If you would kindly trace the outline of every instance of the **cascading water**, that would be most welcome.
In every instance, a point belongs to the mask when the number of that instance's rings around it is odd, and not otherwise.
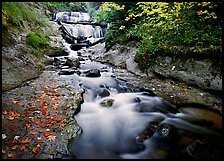
[[[90,21],[90,17],[88,13],[76,12],[60,12],[56,13],[52,16],[56,18],[52,20],[56,21],[61,20],[62,20],[66,22],[88,22]]]
[[[92,25],[91,25],[87,23],[82,24],[82,22],[90,22],[90,17],[88,13],[74,12],[60,12],[55,15],[55,19],[53,20],[57,21],[62,20],[63,22],[63,29],[66,34],[68,34],[69,35],[64,35],[65,38],[66,36],[69,40],[66,41],[72,44],[78,43],[72,38],[76,37],[75,38],[81,37],[82,38],[86,38],[89,43],[94,43],[99,40],[102,40],[103,36],[104,38],[104,33],[102,28],[100,27],[102,26]],[[70,22],[75,23],[81,23],[79,24],[65,24]],[[88,43],[87,45],[89,45]]]
[[[78,123],[82,128],[83,132],[80,137],[73,142],[72,151],[73,157],[79,159],[85,158],[120,159],[151,159],[174,158],[197,158],[197,147],[206,147],[211,145],[215,146],[222,141],[222,136],[219,131],[222,126],[220,122],[221,115],[215,114],[210,115],[208,111],[206,113],[208,117],[199,117],[201,112],[200,110],[192,115],[191,110],[185,108],[178,110],[162,98],[157,96],[150,91],[143,91],[135,87],[129,85],[125,82],[115,78],[113,73],[117,70],[111,66],[92,61],[85,57],[78,56],[77,51],[73,51],[69,48],[69,44],[64,43],[70,53],[66,58],[60,57],[64,62],[70,57],[81,58],[81,64],[77,72],[71,75],[60,75],[67,80],[73,80],[76,84],[78,80],[85,91],[84,96],[84,102],[81,106],[80,112],[74,116]],[[95,39],[102,36],[100,28],[91,26],[72,25],[66,24],[67,31],[74,36],[81,34],[85,36],[92,35]],[[220,118],[215,120],[215,124],[210,124],[214,117]],[[76,13],[73,13],[75,18]]]

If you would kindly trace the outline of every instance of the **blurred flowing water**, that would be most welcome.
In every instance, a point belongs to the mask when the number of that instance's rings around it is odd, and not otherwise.
[[[204,143],[214,143],[214,146],[219,145],[220,140],[222,143],[222,135],[220,131],[222,128],[222,116],[206,109],[194,107],[184,107],[177,109],[163,98],[156,96],[152,91],[145,91],[129,84],[121,79],[117,79],[114,75],[117,69],[109,65],[96,62],[90,60],[86,57],[78,56],[78,51],[71,51],[69,44],[65,43],[65,47],[68,48],[69,54],[66,58],[58,57],[65,60],[69,58],[82,58],[80,67],[78,68],[79,74],[75,73],[71,75],[60,75],[67,80],[73,80],[73,84],[79,82],[84,91],[84,102],[81,106],[80,112],[74,116],[83,131],[80,137],[73,142],[72,151],[73,157],[78,159],[89,158],[100,158],[104,159],[108,158],[137,159],[152,159],[175,158],[197,158],[198,154],[203,153],[194,145],[208,146]],[[82,29],[83,34],[87,35],[100,35],[100,31],[93,32],[91,27],[82,28],[81,26],[76,26],[75,28],[67,23],[67,27],[74,36]],[[90,77],[85,74],[92,70],[94,70],[101,75]],[[93,38],[98,38],[98,36],[94,36]]]

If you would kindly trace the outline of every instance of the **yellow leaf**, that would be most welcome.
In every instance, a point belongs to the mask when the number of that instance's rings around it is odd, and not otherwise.
[[[8,156],[10,158],[15,157],[15,154],[11,153],[9,153]]]
[[[6,150],[2,149],[2,153],[5,154],[6,152]]]

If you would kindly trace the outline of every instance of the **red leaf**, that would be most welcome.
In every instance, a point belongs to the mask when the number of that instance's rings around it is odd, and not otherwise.
[[[38,153],[39,149],[40,148],[36,147],[32,149],[33,154],[34,153]]]
[[[39,142],[37,143],[43,143],[45,141],[42,139],[37,141]]]

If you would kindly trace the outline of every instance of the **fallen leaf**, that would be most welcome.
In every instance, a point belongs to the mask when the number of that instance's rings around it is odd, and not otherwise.
[[[15,135],[14,140],[18,140],[20,137],[21,136],[16,136]]]
[[[38,116],[36,117],[40,119],[43,117],[40,115]]]
[[[57,136],[51,135],[49,135],[48,138],[49,141],[55,141],[56,137]]]
[[[29,128],[30,128],[31,125],[30,124],[26,124],[26,127]]]
[[[32,103],[28,103],[29,106],[32,106]]]
[[[58,107],[58,105],[54,105],[53,104],[52,109],[56,110]]]
[[[2,138],[3,140],[7,137],[6,134],[2,134]]]
[[[13,131],[18,127],[13,124],[10,124],[9,126],[9,130]]]
[[[39,106],[43,106],[43,102],[39,102]]]
[[[31,140],[30,138],[29,140],[28,139],[24,140],[23,140],[20,142],[25,144],[30,142]]]
[[[39,130],[39,133],[42,133],[43,131],[44,130]]]
[[[2,149],[2,153],[5,154],[6,152],[6,150]]]
[[[8,156],[10,158],[12,158],[16,156],[12,153],[9,153]]]
[[[58,124],[56,127],[55,125],[55,129],[59,128]]]
[[[45,91],[43,94],[42,92],[42,97],[45,97],[46,95]]]
[[[36,147],[32,149],[32,152],[37,153],[38,153],[39,149],[40,148]]]
[[[22,154],[20,153],[16,155],[16,158],[21,158],[22,156]]]
[[[37,143],[43,143],[45,141],[42,139],[37,141],[39,142]]]
[[[35,131],[30,131],[30,135],[34,135],[38,133]]]
[[[14,121],[14,117],[10,115],[10,116],[7,117],[7,119],[12,121],[13,119]]]
[[[20,151],[27,149],[26,148],[25,144],[24,146],[23,144],[20,149]]]
[[[53,133],[49,131],[48,131],[44,133],[44,136],[47,137],[51,135]]]
[[[62,122],[64,120],[61,118],[57,118],[57,122]]]
[[[65,127],[67,125],[65,124],[60,124],[61,127]]]
[[[11,150],[16,150],[18,147],[18,145],[15,145],[11,147]]]

